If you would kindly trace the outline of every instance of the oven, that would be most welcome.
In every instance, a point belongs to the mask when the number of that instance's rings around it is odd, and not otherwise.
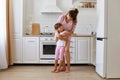
[[[40,37],[40,60],[54,60],[55,54],[56,43],[55,42],[54,37]]]

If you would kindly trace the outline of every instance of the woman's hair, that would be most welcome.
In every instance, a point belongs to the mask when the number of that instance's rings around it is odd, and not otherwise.
[[[56,30],[63,25],[60,23],[56,23],[54,26],[55,30]]]
[[[74,24],[75,23],[76,25],[77,21],[77,16],[79,12],[77,8],[75,8],[70,10],[69,10],[66,15],[66,16],[69,15],[72,19]]]

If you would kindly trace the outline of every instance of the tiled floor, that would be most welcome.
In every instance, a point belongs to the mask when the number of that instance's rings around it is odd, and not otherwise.
[[[103,79],[96,74],[95,69],[93,66],[87,65],[71,66],[71,72],[69,73],[62,72],[56,73],[51,73],[52,68],[53,70],[53,65],[26,65],[22,66],[24,65],[20,66],[22,65],[19,65],[15,66],[11,66],[9,69],[0,71],[0,80],[106,80],[104,79]]]

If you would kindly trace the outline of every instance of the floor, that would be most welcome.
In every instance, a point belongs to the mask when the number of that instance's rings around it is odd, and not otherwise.
[[[53,65],[17,65],[13,66],[10,66],[9,69],[5,70],[1,70],[0,73],[0,80],[106,80],[104,79],[103,79],[99,76],[97,74],[95,71],[95,70],[94,66],[88,65],[72,65],[71,68],[71,72],[69,73],[62,72],[56,73],[51,73],[51,72],[53,69]]]

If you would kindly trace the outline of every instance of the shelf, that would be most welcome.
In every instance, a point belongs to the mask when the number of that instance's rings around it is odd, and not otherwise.
[[[74,2],[73,5],[74,7],[79,9],[82,8],[89,8],[87,9],[94,8],[92,9],[96,8],[96,0],[84,0],[80,1],[78,0]]]

